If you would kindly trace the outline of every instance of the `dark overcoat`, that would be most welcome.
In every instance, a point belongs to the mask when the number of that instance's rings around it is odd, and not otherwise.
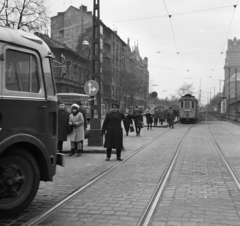
[[[142,127],[143,119],[143,115],[142,117],[141,112],[138,112],[134,117],[135,127]]]
[[[124,114],[119,112],[109,112],[108,114],[107,112],[105,119],[103,123],[102,130],[102,134],[105,134],[106,130],[107,132],[105,138],[104,147],[108,149],[123,149],[123,130],[122,132],[121,122],[124,118]]]
[[[129,117],[127,116],[130,114],[126,114],[125,113],[123,122],[125,130],[128,134],[130,126],[132,123],[133,125],[132,119]]]
[[[149,112],[147,113],[146,113],[145,117],[146,115],[146,120],[148,124],[152,124],[153,122],[152,116]]]
[[[173,111],[169,111],[167,114],[167,119],[169,124],[172,125],[174,123],[175,117],[174,112]]]
[[[58,112],[58,140],[61,141],[65,141],[67,140],[67,136],[69,131],[69,114],[66,110],[62,109],[59,109]]]

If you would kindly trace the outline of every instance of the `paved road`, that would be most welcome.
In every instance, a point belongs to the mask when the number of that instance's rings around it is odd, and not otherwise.
[[[240,225],[240,204],[239,199],[240,195],[232,177],[230,175],[206,130],[206,125],[202,124],[194,128],[191,132],[186,143],[184,145],[176,164],[170,180],[166,186],[165,191],[162,197],[152,220],[150,226],[165,226],[169,225],[182,226],[202,226],[213,225],[217,226]],[[215,138],[230,161],[233,157],[236,162],[240,163],[239,141],[237,142],[228,135],[226,131],[220,130],[218,125],[212,121],[210,127],[213,132]],[[239,127],[234,126],[224,122],[225,126],[235,133],[240,135],[239,131]]]
[[[240,225],[240,194],[233,180],[215,147],[208,133],[204,122],[198,124],[193,127],[184,144],[158,206],[149,226],[199,226],[216,225],[221,226]],[[160,138],[155,141],[144,149],[94,185],[46,219],[38,225],[67,225],[118,226],[122,225],[131,226],[136,225],[145,209],[158,181],[173,155],[180,140],[187,129],[191,125],[179,125],[176,129],[164,135],[164,139]],[[209,126],[215,138],[231,163],[235,161],[239,163],[240,158],[240,154],[237,150],[240,144],[240,140],[230,134],[231,133],[239,137],[239,127],[221,122],[220,125],[214,121],[211,121]],[[223,129],[223,125],[227,130]],[[235,164],[237,170],[237,164]]]
[[[57,173],[54,178],[53,182],[41,182],[39,190],[35,198],[29,207],[22,213],[17,217],[10,219],[5,220],[1,219],[0,222],[0,226],[17,225],[22,225],[33,218],[45,211],[49,209],[54,205],[80,187],[84,185],[91,180],[110,168],[119,163],[120,162],[115,161],[115,155],[112,156],[112,161],[108,162],[105,161],[105,154],[102,153],[103,147],[97,149],[97,151],[92,154],[88,153],[83,153],[81,157],[76,157],[74,156],[70,157],[66,153],[66,166],[63,168],[57,165]],[[124,158],[131,154],[137,149],[144,145],[162,133],[165,132],[166,128],[153,128],[153,130],[147,130],[145,127],[142,131],[142,137],[136,137],[134,133],[130,133],[129,137],[124,136],[124,143],[125,151],[122,152],[122,157]],[[64,151],[70,150],[70,143],[65,141],[64,146]],[[84,142],[84,149],[87,150],[88,148],[87,143],[87,139]]]
[[[122,153],[124,159],[146,143],[152,142],[138,153],[79,195],[65,205],[38,225],[99,226],[131,226],[136,225],[145,209],[158,181],[173,155],[183,135],[191,125],[176,124],[174,131],[167,128],[154,128],[150,130],[143,129],[141,138],[132,134],[128,137],[124,137],[126,150]],[[214,225],[223,226],[240,225],[240,194],[234,182],[215,147],[207,131],[206,122],[200,122],[194,125],[184,144],[176,163],[159,202],[149,226],[203,226]],[[105,162],[105,154],[86,154],[79,157],[67,157],[67,165],[64,169],[59,167],[53,183],[41,183],[40,189],[36,198],[27,210],[20,217],[6,221],[1,221],[0,225],[22,225],[33,217],[47,209],[72,192],[103,172],[119,163],[114,158],[109,162]],[[219,146],[240,179],[240,133],[239,126],[226,122],[218,122],[211,120],[208,125]],[[156,138],[166,132],[170,131],[161,137]]]
[[[189,126],[182,126],[175,130],[172,130],[164,135],[164,139],[159,138],[131,158],[92,186],[70,202],[62,207],[61,209],[38,225],[90,225],[95,226],[122,225],[126,226],[131,225],[136,225],[140,217],[151,197],[157,183],[162,174],[172,158],[176,148],[187,130]],[[153,131],[146,131],[145,136],[140,137],[136,137],[136,144],[144,140],[152,139],[151,137],[146,135],[154,135],[158,129],[154,129]],[[158,131],[158,133],[164,132],[170,129],[166,128]]]

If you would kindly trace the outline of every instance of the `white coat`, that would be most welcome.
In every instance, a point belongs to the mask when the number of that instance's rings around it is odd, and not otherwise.
[[[78,126],[77,127],[73,127],[73,130],[70,135],[70,141],[74,142],[78,142],[84,140],[84,119],[82,113],[78,112],[78,114],[74,116],[73,114],[70,114],[69,119],[69,125],[72,125],[70,124],[74,123]]]

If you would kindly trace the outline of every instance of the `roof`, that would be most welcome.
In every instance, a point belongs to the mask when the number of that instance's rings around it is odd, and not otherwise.
[[[70,52],[75,55],[80,56],[80,58],[85,59],[83,60],[87,60],[85,56],[81,54],[80,54],[68,47],[66,45],[59,42],[49,37],[48,35],[39,33],[35,33],[37,36],[41,38],[47,43],[50,48],[54,48],[59,49],[66,50]]]
[[[7,27],[0,26],[0,41],[2,41],[8,43],[14,44],[18,46],[25,47],[31,49],[37,50],[41,55],[42,56],[48,56],[50,52],[51,53],[50,49],[46,43],[39,37],[31,33],[26,32],[22,30],[18,30]]]

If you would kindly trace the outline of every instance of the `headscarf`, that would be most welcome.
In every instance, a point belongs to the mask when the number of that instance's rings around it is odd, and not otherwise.
[[[76,116],[78,114],[79,110],[79,105],[75,104],[74,104],[72,105],[71,106],[71,111],[74,116]],[[73,112],[73,108],[74,109],[78,110],[75,112]]]

